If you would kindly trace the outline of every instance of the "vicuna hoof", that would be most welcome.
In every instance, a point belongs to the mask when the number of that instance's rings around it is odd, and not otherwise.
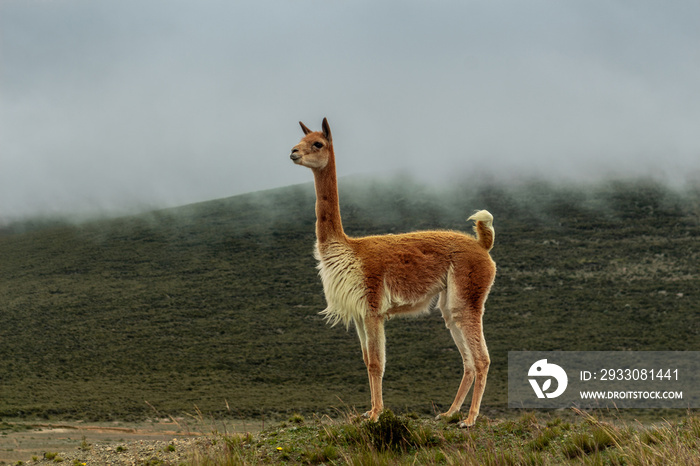
[[[459,423],[459,427],[462,428],[468,428],[474,426],[475,422],[475,420],[466,419],[466,420]]]

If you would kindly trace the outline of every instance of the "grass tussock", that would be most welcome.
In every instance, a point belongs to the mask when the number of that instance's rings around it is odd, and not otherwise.
[[[545,414],[528,413],[511,420],[494,420],[481,418],[471,429],[461,429],[453,423],[416,418],[387,411],[375,423],[351,415],[339,420],[322,417],[290,426],[285,423],[254,436],[238,437],[221,437],[218,443],[222,448],[199,451],[192,459],[193,466],[214,465],[236,465],[274,463],[301,464],[399,465],[418,464],[473,465],[539,465],[562,464],[621,465],[698,465],[700,417],[692,412],[678,422],[666,422],[656,425],[646,425],[613,419],[602,421],[580,412],[577,417],[566,420]]]

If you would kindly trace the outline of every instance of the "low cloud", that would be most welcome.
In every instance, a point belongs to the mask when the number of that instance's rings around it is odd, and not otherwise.
[[[411,2],[335,4],[271,2],[88,2],[77,0],[58,2],[6,0],[0,4],[1,57],[0,218],[83,212],[119,212],[189,203],[308,181],[311,174],[289,163],[288,152],[301,136],[297,120],[317,129],[324,115],[332,122],[340,175],[409,173],[425,182],[440,182],[482,174],[499,177],[539,176],[549,179],[593,180],[612,176],[654,176],[673,183],[697,178],[700,170],[700,88],[700,62],[696,46],[700,33],[692,21],[700,8],[693,2],[620,4],[603,1],[581,4],[463,3],[432,5]]]

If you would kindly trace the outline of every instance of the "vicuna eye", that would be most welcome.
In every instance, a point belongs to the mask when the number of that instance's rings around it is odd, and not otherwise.
[[[323,146],[324,145],[320,142],[317,142],[313,143],[313,146],[318,149],[322,148]]]

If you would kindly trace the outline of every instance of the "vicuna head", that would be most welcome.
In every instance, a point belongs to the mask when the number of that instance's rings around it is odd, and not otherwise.
[[[333,157],[332,138],[329,126],[325,117],[322,124],[322,131],[316,132],[312,131],[301,122],[299,123],[305,135],[301,140],[292,150],[290,156],[291,160],[296,164],[305,166],[314,170],[321,170],[327,166],[329,162]]]

